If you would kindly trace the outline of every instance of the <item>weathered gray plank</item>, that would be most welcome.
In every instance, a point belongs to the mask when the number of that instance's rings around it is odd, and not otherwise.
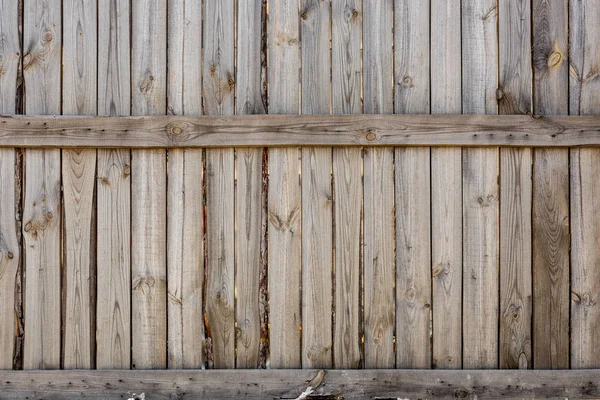
[[[571,368],[600,368],[600,312],[596,304],[600,303],[598,296],[598,288],[600,284],[600,275],[597,266],[600,261],[598,246],[600,235],[597,227],[600,226],[600,198],[597,193],[598,188],[597,181],[600,163],[600,152],[596,149],[573,149],[570,154],[571,168],[570,190],[572,239],[571,250]],[[597,50],[600,33],[600,2],[597,0],[569,1],[569,49],[570,71],[569,87],[570,91],[570,115],[583,115],[600,114],[600,79],[598,79],[598,66],[600,55]]]
[[[107,150],[98,148],[97,162],[98,166],[96,187],[97,193],[97,269],[96,348],[96,368],[101,369],[129,369],[131,364],[131,165],[130,149]],[[107,116],[125,116],[130,114],[131,97],[130,86],[130,2],[126,0],[98,0],[98,115]]]
[[[302,341],[303,351],[302,362],[303,368],[332,368],[333,338],[332,316],[333,288],[333,201],[331,168],[332,170],[332,149],[327,147],[323,148],[302,148],[302,308]],[[330,80],[330,1],[314,0],[303,0],[301,4],[302,70],[302,114],[329,114],[331,93]]]
[[[569,294],[570,288],[569,265],[569,158],[567,149],[534,149],[533,162],[533,211],[532,215],[533,277],[533,366],[537,369],[547,368],[558,369],[569,368]],[[568,1],[534,0],[533,5],[533,25],[534,113],[539,114],[568,114],[568,36],[567,32],[568,18]]]
[[[0,147],[70,148],[75,147],[110,148],[175,148],[180,147],[347,146],[455,146],[478,147],[496,146],[513,147],[537,147],[600,146],[600,116],[549,116],[545,117],[474,115],[369,115],[242,116],[228,117],[202,117],[180,116],[146,117],[47,118],[12,116],[0,116]]]
[[[172,369],[204,367],[204,318],[203,311],[204,255],[203,153],[201,149],[173,149],[168,153],[167,218],[167,247],[168,301],[167,309],[168,323],[168,367]],[[202,115],[202,68],[197,67],[202,64],[202,48],[196,44],[202,41],[202,2],[178,0],[168,2],[168,79],[167,84],[168,114],[183,115]]]
[[[166,255],[166,159],[164,150],[134,150],[132,154],[132,325],[132,367],[137,368],[165,368],[167,364],[167,293],[166,280],[167,276]],[[166,24],[167,0],[153,0],[145,2],[132,2],[132,9],[132,39],[132,115],[164,115],[166,111],[167,55],[166,51],[167,37]]]
[[[531,328],[532,306],[531,214],[532,202],[532,150],[526,149],[500,149],[501,188],[500,233],[500,368],[531,368]],[[500,114],[527,114],[532,112],[532,101],[531,18],[530,3],[518,0],[499,0],[499,89],[498,94]]]
[[[61,280],[60,261],[61,257],[60,226],[61,217],[60,172],[60,150],[28,150],[25,156],[25,193],[23,206],[25,278],[25,296],[24,323],[25,327],[23,368],[31,369],[59,368],[61,347]],[[61,5],[59,1],[24,2],[23,18],[24,52],[24,78],[27,83],[25,105],[27,113],[35,115],[50,114],[60,114],[61,102]]]
[[[268,202],[269,216],[268,279],[270,311],[270,359],[272,368],[300,368],[302,363],[301,348],[301,296],[300,287],[302,279],[301,263],[301,187],[299,174],[301,152],[296,146],[283,149],[270,149],[269,154],[269,185]],[[269,102],[269,112],[276,114],[298,114],[300,110],[299,91],[300,30],[299,26],[298,1],[281,0],[269,4],[269,16],[267,29]]]
[[[21,247],[16,223],[17,215],[15,200],[22,195],[15,185],[15,168],[16,158],[14,149],[3,149],[0,153],[0,186],[6,189],[0,195],[0,366],[0,370],[7,369],[12,369],[14,357],[17,351],[17,338],[18,332],[16,292],[18,274],[20,269]],[[0,50],[0,103],[0,114],[11,114],[16,113],[17,81],[21,60],[21,55],[19,25],[19,3],[11,0],[0,1],[0,35],[1,39]],[[14,187],[13,191],[7,189]]]
[[[316,386],[314,397],[328,393],[330,398],[358,399],[373,398],[432,398],[436,399],[475,398],[497,399],[510,398],[528,399],[539,398],[563,399],[568,398],[600,398],[600,391],[595,383],[600,379],[599,370],[531,371],[517,371],[503,370],[491,371],[473,370],[469,371],[415,370],[339,370],[319,371],[315,370],[177,371],[167,371],[55,371],[7,372],[0,383],[4,399],[36,398],[53,399],[78,399],[82,397],[93,399],[117,399],[140,396],[143,392],[146,398],[159,399],[170,399],[180,397],[222,399],[237,397],[248,399],[281,398],[298,399],[310,384]]]

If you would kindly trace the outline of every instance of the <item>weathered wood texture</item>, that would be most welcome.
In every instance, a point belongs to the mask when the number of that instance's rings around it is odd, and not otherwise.
[[[353,399],[376,398],[434,398],[438,399],[473,398],[497,399],[508,398],[530,399],[539,398],[573,398],[590,399],[600,397],[600,391],[595,383],[600,379],[600,374],[597,370],[529,371],[469,371],[369,370],[365,371],[341,370],[318,371],[314,370],[276,370],[230,371],[53,371],[8,372],[0,383],[4,399],[36,398],[53,399],[78,399],[82,397],[93,399],[141,398],[142,392],[146,398],[169,399],[180,397],[222,399],[231,398],[232,394],[247,399],[282,398],[286,399],[307,398],[300,395],[310,386],[315,385],[314,398],[336,398]]]

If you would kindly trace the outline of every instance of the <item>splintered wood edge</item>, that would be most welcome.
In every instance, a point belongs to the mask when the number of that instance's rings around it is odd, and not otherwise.
[[[561,116],[465,115],[250,115],[246,116],[203,116],[199,117],[179,116],[134,117],[8,116],[0,117],[0,147],[45,148],[194,148],[241,147],[332,146],[454,146],[561,147],[600,146],[600,116]]]

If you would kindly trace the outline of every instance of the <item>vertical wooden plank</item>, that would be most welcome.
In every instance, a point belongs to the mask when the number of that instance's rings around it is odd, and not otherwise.
[[[333,148],[333,162],[335,238],[335,292],[334,335],[333,340],[334,352],[333,367],[338,368],[355,368],[359,365],[361,357],[360,341],[360,289],[361,251],[362,179],[362,148]],[[332,0],[332,107],[334,113],[361,113],[361,78],[362,2],[358,0]]]
[[[394,254],[394,205],[393,148],[365,148],[364,169],[364,298],[364,352],[366,368],[394,368],[395,360],[393,339],[395,330],[394,282],[395,275]],[[365,113],[393,113],[393,1],[372,1],[363,9],[363,33],[364,109]]]
[[[207,260],[206,308],[207,316],[207,330],[211,336],[215,368],[235,368],[234,261],[234,149],[206,149],[206,190],[207,196],[206,200],[207,228],[206,232]],[[204,110],[207,115],[229,115],[234,113],[234,0],[218,0],[205,3],[204,48],[203,81]]]
[[[272,368],[300,368],[302,364],[301,349],[301,294],[300,287],[302,278],[301,267],[301,186],[299,176],[301,154],[298,148],[269,149],[269,180],[268,199],[269,219],[268,274],[270,320],[270,355]],[[299,2],[290,0],[281,0],[269,3],[268,38],[268,60],[269,112],[275,114],[296,114],[300,112],[299,95],[299,62],[300,58],[299,37]]]
[[[498,368],[498,329],[499,311],[498,296],[493,294],[499,291],[499,189],[498,185],[499,167],[499,150],[495,148],[485,149],[465,148],[462,155],[463,213],[463,255],[464,259],[463,288],[463,342],[469,344],[463,347],[463,368]],[[463,69],[462,98],[463,113],[490,114],[497,114],[497,102],[496,97],[498,66],[497,5],[496,0],[462,1],[462,65]]]
[[[0,370],[13,368],[13,362],[16,351],[17,321],[16,311],[15,292],[20,263],[20,256],[21,252],[17,227],[15,202],[16,196],[20,196],[20,192],[15,193],[15,168],[16,158],[14,149],[1,149],[0,154],[0,187],[5,188],[0,195]],[[17,80],[21,61],[21,55],[19,31],[19,3],[11,0],[2,0],[0,4],[0,35],[2,39],[0,45],[0,83],[0,114],[7,115],[14,114],[16,110]]]
[[[60,150],[31,150],[25,154],[25,190],[23,215],[25,256],[25,281],[24,322],[25,328],[23,369],[55,369],[60,367],[61,337],[61,266],[61,248],[60,227],[61,223],[60,170]],[[61,3],[56,1],[25,2],[23,27],[24,33],[24,78],[27,83],[26,112],[31,115],[60,114],[61,50]]]
[[[332,297],[333,283],[332,279],[333,257],[333,202],[331,169],[332,165],[332,148],[307,147],[302,149],[302,288],[302,314],[303,318],[302,341],[303,350],[302,361],[303,368],[332,368]],[[302,114],[321,114],[330,112],[330,5],[330,1],[316,0],[301,0],[302,68]]]
[[[204,283],[203,156],[201,149],[173,149],[168,152],[167,219],[167,244],[168,302],[167,306],[168,324],[168,368],[204,368],[203,349],[204,345],[203,287]],[[168,113],[176,115],[202,115],[201,91],[202,87],[201,47],[197,45],[202,39],[202,3],[194,1],[174,0],[168,2],[168,80],[167,85]]]
[[[131,184],[130,151],[125,149],[98,149],[97,194],[97,298],[96,368],[101,369],[129,369],[131,365]],[[131,97],[130,82],[130,5],[128,0],[98,0],[98,115],[111,116],[125,116],[130,114]]]
[[[132,152],[132,363],[134,368],[142,369],[163,368],[167,367],[167,323],[166,310],[167,306],[166,269],[166,164],[165,150],[136,150]],[[132,32],[136,33],[132,38],[132,115],[163,115],[166,110],[166,89],[167,73],[166,44],[167,40],[166,23],[167,0],[152,0],[145,2],[132,2]]]
[[[500,153],[501,188],[500,231],[500,368],[531,368],[532,269],[531,250],[532,166],[532,150],[528,148],[503,148]],[[531,49],[530,3],[518,0],[500,0],[499,5],[499,113],[504,114],[531,113],[531,88],[532,82]]]
[[[600,284],[600,271],[597,267],[600,262],[600,254],[597,248],[600,241],[600,196],[597,180],[600,173],[600,149],[572,149],[570,157],[571,167],[571,232],[572,236],[571,253],[571,368],[600,368],[600,317],[598,288]],[[585,115],[600,114],[600,81],[597,67],[600,61],[600,55],[597,50],[600,33],[600,1],[596,0],[569,1],[569,43],[570,77],[569,81],[570,97],[570,115]]]
[[[431,340],[430,336],[431,322],[431,258],[430,235],[431,226],[430,203],[430,148],[396,148],[395,154],[396,262],[396,368],[431,368]],[[395,48],[395,112],[399,114],[406,113],[430,113],[430,72],[429,21],[430,11],[429,2],[416,2],[408,0],[396,0],[394,36]]]
[[[261,344],[261,312],[259,300],[261,271],[265,268],[263,250],[266,243],[266,212],[263,201],[266,195],[263,191],[263,148],[237,148],[235,164],[237,179],[235,189],[235,218],[236,222],[235,239],[235,275],[237,297],[236,302],[236,335],[237,339],[236,368],[254,368],[258,367]],[[266,6],[262,0],[238,2],[237,23],[237,65],[236,88],[236,114],[266,114],[266,109],[263,103],[262,70],[263,66],[261,58],[262,44],[263,11]]]
[[[62,163],[64,202],[64,288],[65,304],[63,348],[63,367],[67,369],[86,368],[93,368],[95,363],[95,285],[95,251],[96,247],[94,230],[95,216],[94,190],[96,167],[96,149],[73,149],[64,151]],[[63,64],[62,110],[64,115],[96,115],[97,105],[97,57],[97,3],[78,0],[64,0],[63,5]]]
[[[432,283],[433,305],[433,366],[437,368],[462,368],[462,265],[461,148],[433,148],[431,152],[432,200]],[[461,2],[457,0],[432,0],[431,7],[431,106],[432,113],[452,114],[461,112]]]
[[[569,368],[569,294],[570,288],[569,265],[569,158],[567,149],[550,149],[534,148],[533,181],[532,243],[533,249],[533,368],[540,369],[544,368],[563,369]],[[533,24],[534,112],[538,114],[568,114],[568,52],[567,48],[568,4],[566,0],[557,1],[533,0]]]

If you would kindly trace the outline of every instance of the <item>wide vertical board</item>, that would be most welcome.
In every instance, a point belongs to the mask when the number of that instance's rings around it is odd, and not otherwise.
[[[124,149],[98,149],[96,190],[97,195],[97,280],[96,343],[96,368],[101,369],[129,369],[131,364],[131,166],[130,150]],[[98,0],[98,115],[109,116],[125,116],[130,114],[131,97],[130,86],[130,3],[126,0]]]
[[[302,312],[303,319],[302,340],[303,351],[301,364],[305,368],[332,368],[332,340],[333,233],[332,229],[333,219],[332,210],[333,206],[332,183],[332,148],[328,147],[321,148],[305,147],[302,151]],[[330,1],[314,0],[302,0],[301,9],[302,63],[302,114],[328,114],[330,110],[330,9]]]
[[[569,264],[569,158],[567,149],[551,149],[535,148],[533,158],[533,210],[532,214],[533,280],[533,367],[537,369],[545,368],[560,369],[569,368],[569,297],[570,287]],[[568,0],[533,0],[533,24],[534,114],[568,114],[568,46],[567,42]]]
[[[461,194],[461,149],[454,147],[448,148],[432,148],[431,153],[431,175],[432,261],[433,331],[433,366],[437,368],[461,368],[462,364],[462,219]],[[455,114],[461,112],[461,2],[457,0],[433,0],[431,4],[431,113]]]
[[[600,254],[597,249],[600,238],[600,197],[597,181],[600,171],[600,149],[572,149],[570,155],[571,169],[570,188],[571,232],[572,236],[571,251],[571,348],[570,352],[572,368],[600,368],[600,311],[598,307],[600,300],[598,289],[600,285]],[[571,0],[569,4],[569,43],[570,77],[569,81],[570,97],[570,115],[587,115],[600,114],[600,79],[598,79],[598,66],[600,62],[600,55],[597,50],[600,33],[600,0],[587,0],[579,1]]]
[[[366,368],[393,368],[395,363],[394,344],[395,325],[394,286],[395,273],[394,256],[394,203],[393,148],[365,148],[364,161],[364,231],[363,235],[364,307],[364,364]],[[364,111],[368,113],[393,113],[393,1],[377,0],[370,3],[363,11],[363,71]]]
[[[500,152],[501,189],[500,234],[500,368],[531,368],[532,269],[531,248],[532,165],[532,150],[528,148],[503,148]],[[530,18],[531,14],[529,2],[518,0],[499,0],[499,114],[525,114],[531,112],[532,104],[531,93],[532,79]]]
[[[361,355],[359,310],[360,304],[361,241],[362,191],[362,148],[333,148],[332,164],[334,189],[334,235],[335,261],[334,325],[333,342],[334,350],[333,367],[338,368],[355,368],[360,364]],[[362,5],[360,0],[332,0],[332,113],[362,113],[361,98],[361,73]]]
[[[269,333],[271,368],[301,368],[301,294],[300,287],[302,279],[301,263],[301,187],[299,174],[301,151],[297,148],[291,147],[279,149],[274,148],[269,150],[268,229],[268,260],[269,314],[270,329]],[[268,69],[269,114],[296,114],[300,111],[299,98],[299,61],[300,57],[299,6],[297,1],[281,0],[269,4],[268,33]]]
[[[96,167],[96,149],[73,149],[63,151],[62,170],[64,201],[64,226],[63,233],[65,314],[63,318],[63,367],[67,369],[84,368],[93,368],[95,363],[95,298],[96,271],[95,214],[94,190]],[[63,5],[63,66],[62,109],[64,115],[96,115],[97,105],[97,3],[78,0],[64,0]]]
[[[203,155],[201,149],[173,149],[168,152],[167,223],[167,250],[168,296],[167,305],[168,327],[168,367],[174,369],[204,367],[204,321],[203,310],[204,252]],[[180,0],[168,2],[168,78],[167,85],[168,113],[175,115],[202,115],[201,96],[202,69],[198,67],[201,63],[202,57],[201,47],[196,45],[202,41],[202,3],[197,1]]]
[[[395,153],[396,273],[396,368],[429,368],[431,364],[431,257],[430,236],[431,232],[430,179],[430,148],[396,148]],[[430,10],[429,1],[395,0],[395,21],[394,35],[395,49],[395,110],[396,114],[411,113],[430,113],[430,71],[429,22]]]
[[[0,187],[4,188],[0,196],[0,369],[12,369],[14,357],[16,353],[17,327],[17,313],[15,301],[18,273],[20,265],[21,251],[16,221],[16,214],[15,201],[20,192],[15,194],[15,166],[16,158],[14,149],[1,149],[0,154]],[[2,40],[0,47],[0,108],[0,114],[8,115],[16,113],[17,80],[21,59],[19,28],[19,3],[12,0],[2,0],[0,4],[0,36]]]
[[[263,188],[263,148],[236,148],[236,154],[235,221],[236,219],[235,242],[236,320],[236,368],[257,368],[259,363],[259,353],[265,345],[261,336],[261,310],[262,306],[261,279],[266,268],[264,251],[266,244],[266,192]],[[263,14],[266,6],[262,0],[238,2],[237,25],[237,43],[236,114],[265,114],[266,110],[263,101],[263,65],[262,42]]]
[[[132,254],[132,367],[140,369],[165,368],[167,364],[167,341],[166,232],[166,163],[165,150],[133,150],[132,155]],[[167,40],[166,24],[167,0],[151,0],[146,2],[132,2],[132,9],[132,53],[132,115],[164,115],[166,110],[166,96],[167,68],[166,49]]]
[[[206,149],[206,224],[207,268],[206,297],[207,331],[211,340],[215,368],[235,368],[234,261],[234,149]],[[205,3],[203,83],[204,110],[206,115],[229,115],[234,113],[234,0],[218,0]]]
[[[498,327],[499,311],[498,296],[491,295],[499,290],[499,189],[498,185],[499,167],[499,152],[498,148],[484,149],[463,149],[462,172],[463,193],[462,197],[463,207],[463,342],[467,344],[463,348],[463,368],[498,368]],[[495,0],[462,1],[462,65],[463,69],[462,96],[463,113],[488,114],[497,114],[496,90],[497,86],[498,62],[497,9]]]
[[[25,157],[25,191],[23,209],[25,277],[24,312],[24,322],[25,328],[23,368],[28,369],[59,368],[61,347],[61,245],[60,230],[61,226],[60,163],[60,150],[32,150],[27,151]],[[29,1],[24,4],[23,28],[24,42],[24,78],[27,83],[25,111],[31,115],[60,114],[61,104],[60,96],[61,68],[61,3],[56,1]]]

